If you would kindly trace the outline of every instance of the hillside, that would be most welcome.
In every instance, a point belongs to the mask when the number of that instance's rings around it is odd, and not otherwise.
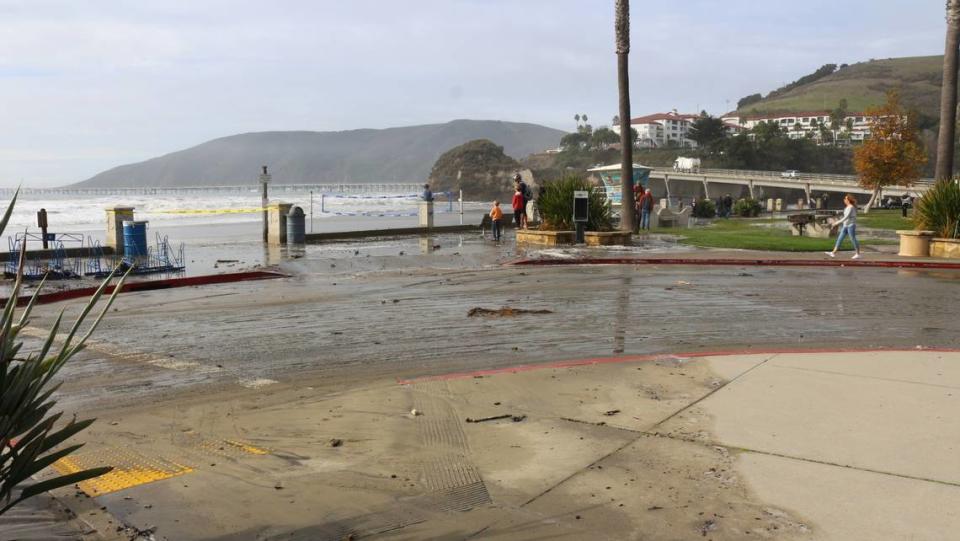
[[[464,197],[471,199],[491,199],[504,196],[511,193],[513,174],[519,170],[521,166],[517,161],[504,153],[503,147],[483,138],[463,144],[444,153],[433,166],[430,175],[430,181],[436,191],[452,191],[463,190]]]
[[[891,89],[898,89],[905,104],[916,109],[924,116],[933,119],[939,118],[940,85],[942,80],[942,56],[924,56],[868,61],[841,67],[836,72],[809,83],[803,84],[782,93],[739,108],[741,114],[831,110],[836,108],[841,99],[847,99],[849,111],[861,111],[870,106],[881,104],[885,99],[886,92]]]
[[[256,184],[261,165],[268,165],[276,183],[346,182],[344,183],[425,181],[438,157],[451,148],[475,139],[488,139],[503,147],[508,155],[519,158],[557,146],[564,132],[539,125],[496,121],[456,120],[447,123],[384,129],[366,129],[336,132],[318,132],[302,131],[249,133],[220,138],[183,150],[141,162],[116,167],[75,185],[85,187],[195,186]]]

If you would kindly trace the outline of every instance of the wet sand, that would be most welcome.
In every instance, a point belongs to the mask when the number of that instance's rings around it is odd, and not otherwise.
[[[602,266],[527,268],[500,265],[521,256],[509,243],[498,246],[474,236],[442,236],[430,239],[390,239],[313,246],[276,266],[291,275],[286,279],[121,295],[90,347],[64,369],[61,406],[100,418],[85,436],[90,453],[120,449],[191,465],[187,474],[90,499],[71,491],[61,494],[106,536],[110,519],[143,528],[159,524],[156,539],[339,539],[353,531],[399,539],[483,537],[509,539],[553,537],[741,539],[748,530],[762,538],[824,538],[824,514],[808,520],[802,495],[778,502],[759,457],[744,467],[732,451],[744,446],[716,416],[730,413],[696,409],[696,404],[760,362],[749,357],[733,367],[706,360],[684,361],[683,353],[728,350],[958,347],[960,323],[951,317],[960,273],[839,268],[821,269]],[[397,385],[397,379],[578,359],[663,354],[662,360],[642,364],[545,370],[522,374]],[[506,306],[548,312],[511,317],[467,317],[471,307],[495,309]],[[62,305],[40,306],[29,331],[35,342]],[[527,416],[522,422],[463,423],[504,411]],[[267,452],[231,451],[228,440]],[[66,303],[68,317],[76,313],[81,302]],[[691,413],[698,423],[674,415]]]

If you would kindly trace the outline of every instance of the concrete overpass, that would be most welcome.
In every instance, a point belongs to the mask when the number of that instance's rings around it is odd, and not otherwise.
[[[682,181],[700,183],[704,187],[706,198],[720,197],[722,189],[718,188],[710,193],[711,184],[739,185],[748,187],[751,197],[755,197],[756,188],[774,188],[802,190],[805,194],[805,199],[810,200],[812,191],[821,192],[848,193],[866,195],[872,194],[872,190],[860,186],[857,177],[852,175],[806,174],[798,173],[796,177],[784,177],[780,171],[759,171],[716,169],[704,169],[697,172],[681,172],[670,169],[653,169],[650,174],[650,178],[664,181],[667,191],[667,196],[671,197],[671,184]],[[883,189],[883,196],[901,197],[905,194],[916,195],[923,192],[933,184],[933,179],[922,179],[910,187],[898,186],[888,186]]]

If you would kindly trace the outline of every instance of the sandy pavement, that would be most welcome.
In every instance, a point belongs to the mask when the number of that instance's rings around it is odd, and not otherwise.
[[[81,438],[89,443],[76,457],[79,465],[112,464],[126,475],[56,495],[93,529],[83,539],[334,539],[372,537],[388,539],[941,539],[953,537],[960,500],[956,410],[960,380],[956,319],[942,317],[954,308],[958,273],[880,269],[793,269],[630,266],[524,269],[497,265],[512,254],[481,255],[442,244],[428,268],[387,244],[370,259],[342,245],[282,264],[290,279],[122,295],[89,349],[63,370],[62,406],[99,419]],[[80,303],[43,307],[28,331],[35,342],[60,307],[74,315]],[[467,317],[471,307],[547,310],[510,317]]]

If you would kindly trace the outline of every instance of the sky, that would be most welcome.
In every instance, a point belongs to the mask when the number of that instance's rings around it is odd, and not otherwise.
[[[586,113],[594,126],[609,124],[618,107],[612,0],[164,0],[0,0],[0,186],[56,186],[83,180],[114,166],[143,160],[236,133],[277,130],[342,130],[436,123],[462,118],[531,122],[567,130],[574,129],[574,113]],[[660,2],[632,1],[630,53],[632,116],[667,111],[725,113],[744,95],[772,90],[828,63],[847,63],[880,58],[942,54],[945,24],[943,0],[685,0]]]

